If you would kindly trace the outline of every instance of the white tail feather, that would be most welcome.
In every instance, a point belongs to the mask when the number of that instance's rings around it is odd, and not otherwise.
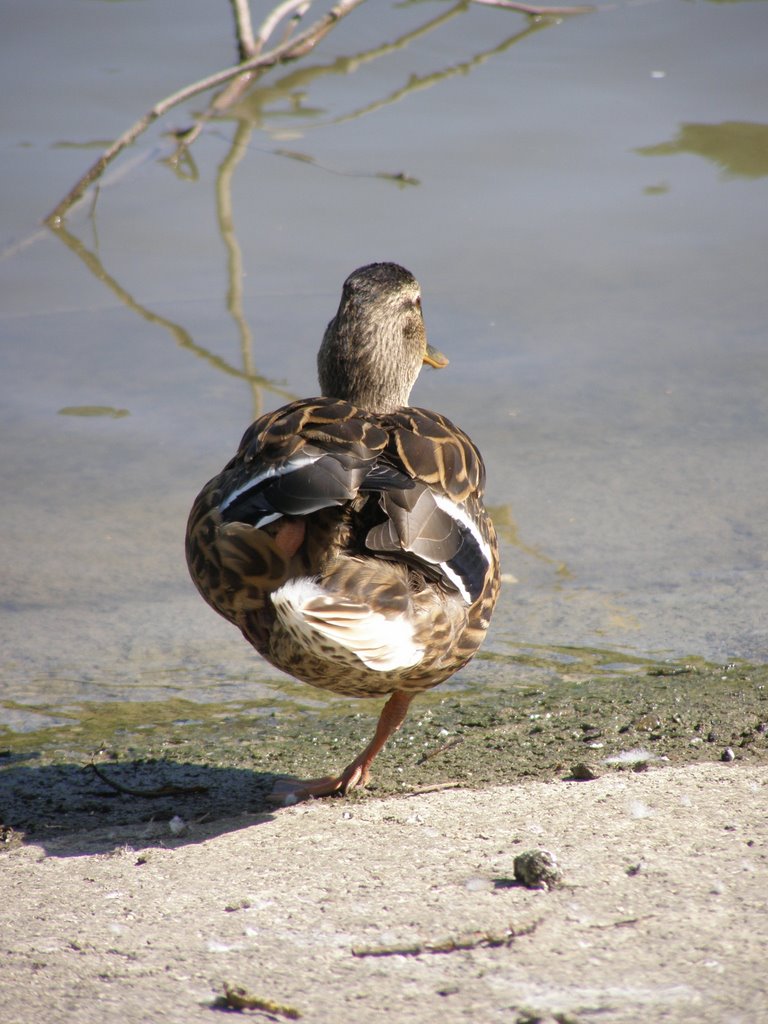
[[[366,604],[352,602],[328,592],[307,577],[290,581],[272,594],[272,600],[279,618],[286,627],[300,634],[311,650],[317,650],[319,634],[353,654],[370,669],[383,672],[411,667],[421,660],[425,649],[414,642],[412,623],[402,614],[390,618],[373,610]]]

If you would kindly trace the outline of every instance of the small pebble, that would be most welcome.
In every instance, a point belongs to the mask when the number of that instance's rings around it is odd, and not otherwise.
[[[228,904],[224,908],[225,912],[231,913],[250,908],[251,904],[249,900],[245,899]]]
[[[735,753],[731,747],[726,747],[721,755],[721,761],[726,762],[731,762],[735,760]]]
[[[658,716],[652,713],[648,713],[635,719],[634,724],[635,728],[642,731],[653,732],[661,727],[661,722]]]
[[[437,990],[437,994],[443,997],[446,997],[457,994],[461,991],[458,985],[451,985],[449,986],[443,987]]]
[[[514,860],[514,878],[528,889],[552,889],[562,883],[562,873],[557,864],[555,855],[548,850],[530,850],[516,856]]]
[[[182,818],[177,815],[169,820],[169,829],[174,836],[179,836],[184,834],[188,828],[187,822]]]

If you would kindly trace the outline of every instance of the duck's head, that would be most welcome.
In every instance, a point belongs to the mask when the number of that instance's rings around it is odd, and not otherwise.
[[[374,412],[388,412],[408,404],[410,393],[424,362],[438,369],[448,364],[447,358],[428,344],[422,315],[419,284],[411,273],[395,263],[374,263],[355,270],[345,281],[338,311],[327,327],[318,356],[319,382],[323,396],[343,399],[362,409]]]

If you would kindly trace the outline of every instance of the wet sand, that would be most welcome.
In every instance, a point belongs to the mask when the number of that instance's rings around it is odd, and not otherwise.
[[[6,734],[0,754],[0,819],[18,835],[36,841],[67,833],[172,819],[214,821],[247,812],[259,813],[272,808],[267,799],[278,774],[314,777],[341,770],[369,741],[382,702],[333,700],[314,710],[269,709],[233,704],[200,705],[192,702],[120,704],[79,711],[70,725],[30,734]],[[436,785],[475,788],[568,777],[585,764],[598,774],[654,766],[715,762],[731,757],[739,764],[768,766],[768,666],[691,666],[654,666],[639,674],[608,677],[563,676],[546,682],[517,684],[479,696],[439,688],[416,699],[404,726],[375,763],[369,790],[349,799],[368,801]]]

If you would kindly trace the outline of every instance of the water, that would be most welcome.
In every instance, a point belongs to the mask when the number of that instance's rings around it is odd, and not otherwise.
[[[418,275],[431,340],[452,359],[447,371],[424,373],[413,400],[455,418],[481,446],[488,464],[488,497],[501,532],[506,583],[484,654],[448,686],[475,689],[550,675],[630,668],[654,659],[767,660],[766,582],[768,346],[765,256],[768,160],[765,48],[768,4],[674,1],[601,5],[593,14],[538,25],[515,13],[470,4],[465,12],[444,3],[366,4],[343,21],[307,59],[272,73],[228,115],[208,123],[176,173],[168,164],[174,138],[207,103],[202,96],[171,112],[111,167],[101,188],[68,216],[66,233],[53,234],[38,224],[109,141],[165,94],[233,60],[228,6],[177,0],[143,4],[34,1],[4,5],[0,69],[6,102],[0,126],[3,190],[0,339],[2,500],[0,694],[10,730],[53,729],[117,704],[204,702],[224,706],[313,705],[323,694],[285,682],[200,601],[187,578],[182,549],[185,515],[198,488],[228,459],[251,416],[290,397],[315,393],[314,356],[344,278],[356,265],[395,258]],[[256,22],[270,5],[253,5]]]

